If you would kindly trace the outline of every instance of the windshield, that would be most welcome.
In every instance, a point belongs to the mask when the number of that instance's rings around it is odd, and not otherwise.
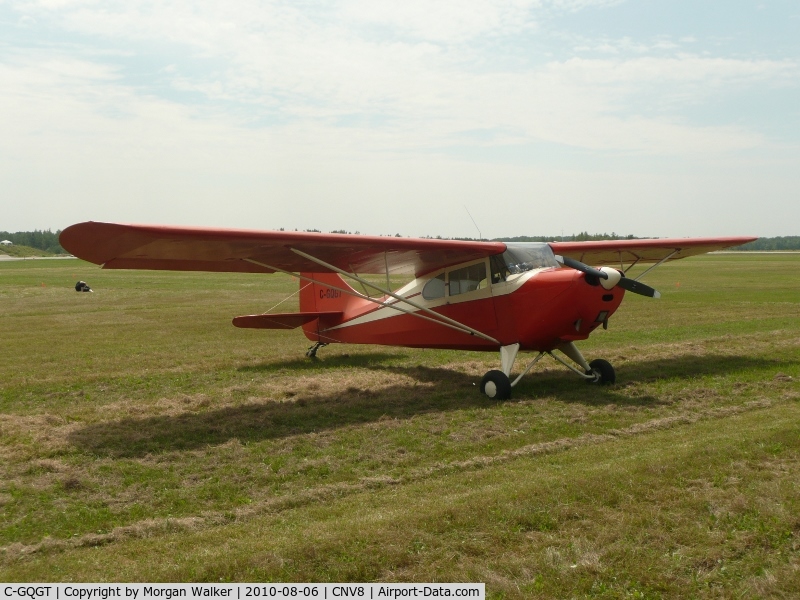
[[[506,243],[507,249],[502,257],[508,269],[511,274],[516,274],[539,268],[558,267],[559,265],[556,261],[552,250],[547,243],[526,242],[524,243]]]

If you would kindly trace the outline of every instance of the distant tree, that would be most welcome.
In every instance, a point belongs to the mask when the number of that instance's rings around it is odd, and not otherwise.
[[[543,242],[560,240],[565,241],[592,241],[625,239],[630,240],[643,238],[631,235],[622,235],[615,233],[590,234],[586,231],[568,236],[521,236],[496,238],[492,241],[517,242]],[[782,236],[784,237],[760,238],[753,242],[731,249],[739,251],[781,251],[800,250],[800,236]]]
[[[26,246],[52,253],[59,254],[66,253],[60,245],[58,240],[61,230],[57,230],[55,233],[49,230],[35,230],[31,232],[21,232],[11,233],[0,230],[0,239],[6,239],[17,245]]]
[[[800,236],[780,236],[769,238],[760,238],[753,242],[735,248],[735,250],[748,251],[777,251],[800,250]]]
[[[641,239],[631,235],[623,235],[612,232],[613,233],[591,234],[584,231],[577,234],[573,234],[569,236],[558,235],[554,236],[523,236],[495,238],[493,241],[515,242],[539,242],[562,241],[596,241],[626,239]]]

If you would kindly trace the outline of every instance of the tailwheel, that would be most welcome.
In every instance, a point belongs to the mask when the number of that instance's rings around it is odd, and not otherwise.
[[[611,364],[605,360],[601,359],[595,359],[589,363],[590,369],[587,373],[587,375],[594,375],[594,379],[588,379],[587,382],[595,384],[611,384],[615,383],[615,371]]]
[[[316,342],[313,346],[309,347],[305,355],[310,358],[316,358],[317,351],[321,348],[328,345],[327,343]]]
[[[491,399],[504,400],[511,398],[511,384],[507,375],[501,371],[497,370],[491,370],[485,374],[481,381],[480,388],[481,392]]]

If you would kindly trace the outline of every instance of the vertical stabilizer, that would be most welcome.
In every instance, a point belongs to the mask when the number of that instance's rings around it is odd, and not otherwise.
[[[352,290],[351,286],[337,273],[300,273],[302,277],[312,279],[314,283],[304,279],[300,279],[300,312],[345,312],[347,306],[358,300],[354,296],[341,290]]]
[[[364,301],[343,290],[356,292],[338,273],[299,273],[304,278],[309,278],[300,280],[299,308],[301,312],[330,312],[343,313],[352,312],[355,307],[363,305]],[[320,319],[302,326],[308,338],[314,341],[329,341],[319,337],[319,330],[334,323],[320,323]],[[336,320],[341,321],[344,316],[345,320],[348,315],[342,315]]]

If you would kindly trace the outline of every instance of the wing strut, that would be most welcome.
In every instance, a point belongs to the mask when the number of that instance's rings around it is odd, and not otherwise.
[[[391,291],[390,277],[389,273],[389,269],[387,251],[384,250],[384,255],[385,269],[386,277],[387,289]]]
[[[384,294],[396,299],[426,313],[434,315],[436,319],[452,324],[460,329],[478,337],[499,345],[499,341],[459,322],[449,318],[410,300],[384,289],[353,274],[347,272],[297,249],[289,248],[295,253],[319,265],[336,272],[343,276],[348,277],[362,284],[373,288]]]
[[[629,265],[627,269],[625,268],[624,267],[622,260],[622,252],[619,253],[621,267],[621,271],[625,274],[627,275],[628,271],[630,271],[641,259],[641,257],[637,256],[635,261],[631,264]]]
[[[645,274],[659,266],[669,259],[681,250],[679,247],[658,262],[651,266],[643,272],[633,279],[637,281],[642,278]]]
[[[465,333],[483,338],[494,343],[500,342],[477,331],[472,329],[467,326],[432,311],[425,312],[432,312],[437,318],[433,318],[401,307],[394,304],[387,303],[360,293],[352,289],[346,289],[338,287],[326,282],[317,281],[317,280],[248,258],[242,260],[279,272],[307,281],[321,285],[361,299],[367,300],[382,307],[389,308],[428,321]],[[400,301],[413,305],[414,304],[399,296]],[[382,292],[380,288],[367,282],[367,284]],[[397,298],[394,294],[386,294]],[[452,324],[444,321],[442,319],[452,322]],[[345,271],[345,275],[350,276]]]

